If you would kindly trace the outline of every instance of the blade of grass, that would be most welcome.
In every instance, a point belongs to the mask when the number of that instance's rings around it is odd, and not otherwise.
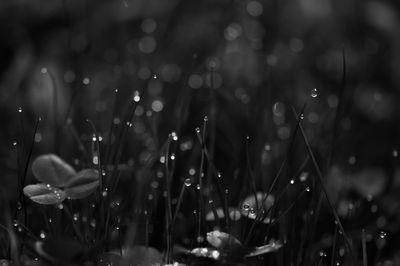
[[[335,224],[335,229],[334,234],[332,247],[331,254],[331,264],[329,265],[334,266],[335,262],[334,263],[335,259],[335,254],[337,238],[338,230],[338,226],[339,225]]]
[[[311,159],[313,165],[317,174],[318,179],[317,179],[326,199],[329,206],[339,227],[339,229],[342,233],[350,252],[352,253],[353,249],[353,247],[352,243],[350,239],[347,235],[342,224],[338,215],[329,197],[325,187],[323,181],[322,173],[319,166],[313,153],[310,145],[306,136],[303,128],[300,122],[299,124],[299,128],[308,153]],[[296,118],[297,116],[296,112],[294,108],[292,108],[294,114]]]
[[[361,236],[362,244],[363,260],[363,266],[367,266],[368,264],[367,258],[366,241],[365,229],[362,229]]]

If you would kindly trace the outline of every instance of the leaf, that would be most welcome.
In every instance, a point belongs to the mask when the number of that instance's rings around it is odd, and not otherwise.
[[[30,185],[26,186],[23,190],[24,194],[28,197],[33,201],[40,204],[58,204],[65,200],[66,197],[65,192],[60,189],[53,187],[49,185],[41,184],[33,184],[35,185]]]
[[[76,173],[72,166],[68,164],[55,154],[46,154],[38,157],[33,161],[32,166],[32,171],[36,179],[40,181],[45,184],[49,184],[56,187],[63,187]]]
[[[236,238],[228,233],[222,232],[218,230],[213,230],[215,231],[208,232],[207,235],[207,240],[211,245],[220,250],[232,249],[236,249],[242,247],[242,245],[240,241]]]
[[[127,249],[123,257],[124,257],[123,262],[120,264],[123,266],[138,266],[157,265],[161,265],[162,261],[162,254],[156,249],[151,247],[141,246],[134,246],[128,249]]]
[[[65,192],[67,197],[73,199],[79,199],[84,198],[94,192],[99,185],[99,171],[92,169],[86,169],[77,173],[73,178],[69,180],[65,186]]]
[[[273,252],[275,252],[280,249],[283,245],[279,242],[272,242],[272,243],[258,247],[257,247],[252,251],[246,255],[244,256],[247,257],[252,257],[257,256],[268,253]]]

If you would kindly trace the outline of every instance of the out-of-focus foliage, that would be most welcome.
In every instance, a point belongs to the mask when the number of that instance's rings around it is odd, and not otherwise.
[[[34,184],[38,174],[30,162],[40,154],[55,153],[71,165],[62,169],[94,169],[89,176],[90,193],[76,190],[70,199],[86,198],[87,202],[64,201],[74,222],[63,228],[71,235],[99,243],[98,228],[108,221],[111,246],[122,239],[120,228],[126,234],[123,242],[130,246],[148,244],[160,250],[164,249],[165,219],[165,178],[170,178],[173,209],[181,203],[174,228],[175,242],[187,246],[205,241],[203,236],[195,234],[198,208],[208,215],[201,226],[202,232],[232,221],[231,232],[242,240],[254,221],[250,208],[261,213],[273,205],[262,226],[276,222],[280,229],[269,233],[268,238],[279,238],[287,245],[279,252],[278,266],[296,260],[290,250],[308,251],[314,262],[320,251],[329,253],[334,241],[335,226],[326,199],[318,206],[319,190],[316,173],[299,134],[290,146],[297,122],[292,107],[298,112],[307,101],[301,122],[322,171],[327,193],[352,239],[359,244],[361,228],[366,229],[368,256],[378,261],[386,259],[396,264],[400,259],[398,247],[400,213],[398,208],[400,184],[399,151],[400,49],[400,7],[398,1],[314,0],[279,1],[275,0],[209,0],[199,1],[165,0],[34,0],[1,0],[0,5],[0,135],[0,208],[25,210],[33,233],[40,236],[43,229],[39,207],[24,203],[22,188]],[[289,213],[291,219],[281,215],[304,188],[312,189]],[[266,201],[264,210],[258,209],[263,203],[257,198],[266,196],[276,173],[280,173],[275,189]],[[201,136],[212,158],[204,158],[204,168],[199,170],[202,150]],[[199,207],[199,177],[204,169],[203,206]],[[49,193],[44,187],[35,187],[35,193],[25,192],[30,198]],[[264,235],[255,233],[251,239],[255,246],[265,242]],[[58,171],[45,167],[47,178],[57,181]],[[104,190],[98,191],[97,174],[106,179]],[[15,217],[3,217],[2,224],[10,227]],[[310,223],[315,210],[320,210],[318,223]],[[103,210],[110,211],[103,222],[96,215]],[[343,240],[337,246],[338,261],[342,256]],[[171,178],[165,170],[166,162],[172,163]],[[103,197],[108,205],[99,207],[96,199]],[[169,135],[172,154],[165,153]],[[316,242],[301,244],[307,235]],[[41,120],[35,134],[34,129],[39,116]],[[50,206],[47,213],[59,212]],[[283,160],[288,164],[279,172]],[[50,184],[63,189],[65,184]],[[343,59],[346,70],[343,83]]]

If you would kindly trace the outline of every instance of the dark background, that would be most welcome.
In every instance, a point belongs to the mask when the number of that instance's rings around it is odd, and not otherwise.
[[[173,193],[177,194],[191,167],[198,167],[200,150],[194,128],[202,126],[204,115],[209,117],[210,136],[207,144],[215,144],[215,164],[223,175],[223,180],[230,192],[230,205],[235,206],[250,192],[245,151],[246,136],[249,136],[249,156],[259,189],[266,189],[286,155],[293,158],[293,169],[286,172],[283,179],[291,179],[307,153],[300,137],[296,141],[296,149],[287,155],[288,142],[296,124],[291,105],[299,112],[307,100],[302,124],[323,171],[327,189],[333,202],[346,221],[350,231],[359,236],[360,228],[369,228],[371,257],[377,253],[374,241],[382,231],[387,233],[387,245],[381,257],[399,264],[400,254],[398,248],[400,174],[398,164],[400,103],[400,3],[396,1],[326,0],[273,0],[243,1],[214,0],[192,1],[166,0],[52,0],[2,0],[0,4],[0,194],[13,203],[17,200],[16,175],[22,166],[17,163],[18,152],[25,159],[36,120],[40,115],[42,120],[35,138],[33,157],[43,153],[56,153],[78,168],[85,164],[77,139],[89,150],[92,130],[85,120],[91,119],[102,137],[107,140],[111,116],[122,117],[134,92],[140,91],[141,100],[120,164],[130,167],[125,179],[134,178],[136,185],[126,192],[121,188],[121,198],[130,193],[134,194],[156,177],[158,167],[148,168],[145,163],[153,158],[172,130],[178,132],[177,159]],[[328,234],[333,232],[329,211],[321,211],[321,217],[330,227]],[[345,59],[346,77],[342,94],[343,59]],[[325,228],[322,221],[318,238],[322,241]],[[357,210],[348,217],[349,204]],[[313,88],[317,89],[317,97],[309,97]],[[336,130],[334,124],[337,109],[339,117]],[[29,171],[27,183],[35,182]],[[379,209],[371,213],[370,205]],[[334,154],[328,166],[329,154]],[[306,171],[314,172],[308,165]],[[191,207],[183,205],[187,212]]]

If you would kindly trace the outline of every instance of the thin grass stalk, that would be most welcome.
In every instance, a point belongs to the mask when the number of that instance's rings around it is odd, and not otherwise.
[[[299,126],[302,137],[307,149],[307,151],[312,161],[314,167],[317,174],[318,180],[322,190],[330,208],[339,227],[339,229],[342,233],[348,247],[351,252],[353,251],[353,246],[350,239],[347,235],[342,224],[338,215],[330,199],[323,183],[323,180],[322,173],[313,153],[310,145],[306,136],[303,128],[299,122]],[[296,112],[293,107],[293,112],[296,117],[297,117]]]
[[[278,179],[278,178],[283,171],[284,168],[287,164],[288,159],[288,155],[292,150],[294,146],[294,141],[298,131],[300,124],[301,116],[302,116],[304,112],[308,102],[306,101],[307,102],[303,105],[302,110],[297,120],[296,127],[292,135],[290,143],[288,149],[286,157],[282,163],[277,173],[274,178],[269,190],[265,195],[261,203],[261,205],[257,210],[257,214],[249,230],[248,235],[251,235],[255,227],[256,223],[260,221],[259,217],[258,217],[261,212],[261,207],[262,209],[269,195],[271,195],[272,191],[274,188]],[[250,240],[248,238],[246,242]]]
[[[365,229],[362,229],[361,236],[362,246],[363,262],[363,266],[368,266],[367,254],[366,245],[366,238]]]
[[[332,247],[331,254],[331,261],[330,265],[333,266],[334,266],[335,262],[335,256],[336,246],[338,231],[338,226],[339,225],[335,224],[335,229],[334,234]]]

